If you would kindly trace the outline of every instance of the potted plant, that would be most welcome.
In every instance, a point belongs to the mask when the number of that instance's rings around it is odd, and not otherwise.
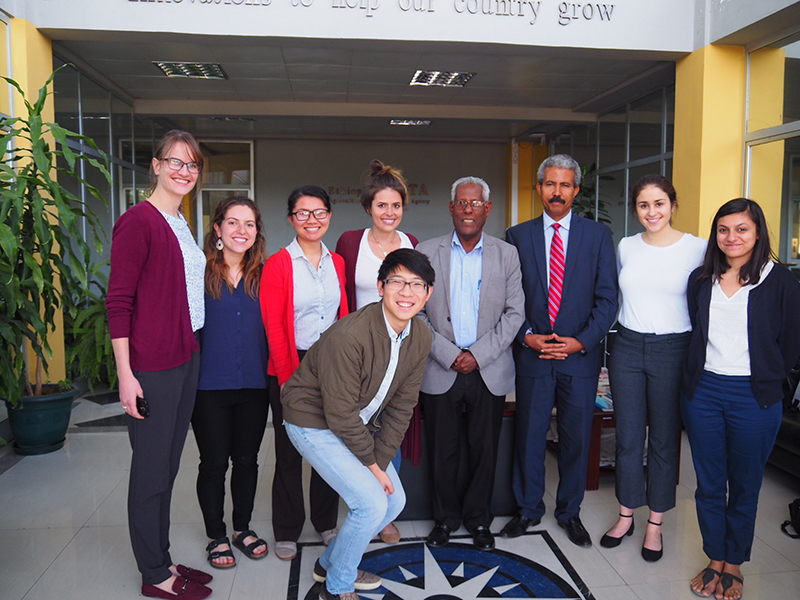
[[[63,444],[75,391],[59,392],[58,387],[43,383],[51,353],[49,337],[55,331],[58,310],[78,311],[76,305],[65,300],[88,295],[87,270],[92,251],[79,227],[84,219],[97,253],[102,252],[97,219],[89,207],[62,184],[67,179],[79,182],[95,197],[106,203],[101,193],[81,176],[81,167],[98,170],[111,182],[107,159],[91,139],[69,131],[54,123],[45,122],[42,114],[56,70],[39,91],[37,100],[31,104],[16,81],[2,76],[22,97],[25,113],[22,117],[0,117],[0,266],[0,393],[6,403],[18,453],[35,454],[58,450]],[[100,159],[70,148],[67,140],[74,140],[96,150]]]

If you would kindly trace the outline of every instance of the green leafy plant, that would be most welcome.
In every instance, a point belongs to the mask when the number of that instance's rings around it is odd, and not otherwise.
[[[611,225],[611,219],[605,202],[601,197],[597,203],[595,198],[596,194],[598,177],[601,180],[610,180],[611,178],[604,176],[595,175],[596,165],[594,164],[589,167],[582,165],[582,180],[579,193],[573,201],[573,211],[580,216],[593,220],[596,220],[607,225]]]
[[[85,296],[76,299],[75,311],[68,311],[65,317],[65,330],[67,335],[66,354],[67,365],[73,378],[85,378],[90,390],[94,393],[94,384],[101,381],[107,382],[110,388],[116,387],[117,373],[105,309],[105,298],[108,286],[108,277],[104,269],[108,262],[89,265],[89,288]]]
[[[97,252],[102,253],[102,244],[97,234],[99,230],[96,216],[86,204],[61,184],[68,179],[82,183],[90,194],[104,203],[106,198],[81,176],[81,167],[98,170],[111,182],[107,158],[91,139],[67,130],[55,123],[44,122],[42,113],[49,95],[48,88],[55,76],[57,69],[39,91],[36,102],[30,103],[18,83],[6,77],[2,78],[22,95],[26,115],[0,118],[0,264],[0,393],[15,407],[23,395],[40,395],[51,351],[48,337],[56,330],[57,312],[64,308],[77,314],[77,305],[65,299],[83,297],[89,293],[88,268],[92,252],[80,227],[83,222]],[[70,148],[69,141],[94,149],[100,158]],[[28,346],[36,357],[33,369],[27,364]],[[36,386],[30,384],[31,370]]]

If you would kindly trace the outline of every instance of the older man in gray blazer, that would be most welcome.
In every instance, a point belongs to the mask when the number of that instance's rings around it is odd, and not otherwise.
[[[465,177],[453,183],[449,208],[453,218],[454,233],[420,243],[417,249],[428,256],[436,272],[437,285],[420,317],[427,320],[433,332],[433,341],[421,388],[431,476],[433,512],[436,524],[427,539],[428,546],[439,547],[448,544],[451,533],[463,524],[473,536],[474,545],[481,550],[494,549],[494,538],[489,529],[493,519],[491,508],[498,444],[504,409],[505,395],[514,389],[514,364],[510,345],[524,320],[524,301],[519,258],[515,247],[482,231],[491,211],[490,190],[485,181],[476,177]],[[464,496],[459,498],[456,479],[459,467],[461,432],[465,425],[471,480]]]

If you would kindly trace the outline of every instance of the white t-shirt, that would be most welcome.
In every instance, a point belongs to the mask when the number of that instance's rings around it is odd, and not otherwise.
[[[365,229],[360,242],[356,265],[355,276],[356,298],[356,310],[366,305],[381,300],[377,288],[377,276],[383,260],[377,257],[370,247],[368,239],[370,228]],[[397,230],[401,243],[401,248],[413,248],[413,245],[407,235]]]
[[[621,297],[619,321],[625,328],[641,333],[664,334],[683,333],[691,330],[686,295],[689,274],[702,263],[707,244],[705,240],[686,233],[676,242],[671,245],[663,247],[652,246],[644,242],[641,233],[623,239],[619,242],[617,256],[620,293]]]

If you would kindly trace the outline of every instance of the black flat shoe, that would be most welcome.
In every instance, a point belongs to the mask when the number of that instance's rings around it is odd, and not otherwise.
[[[529,519],[518,513],[501,529],[500,536],[508,538],[515,538],[524,534],[530,526],[535,526],[540,523],[540,519],[538,520]]]
[[[624,537],[630,536],[634,533],[635,523],[633,519],[633,514],[629,515],[624,515],[620,513],[619,516],[623,518],[631,518],[631,523],[629,528],[621,537],[615,537],[611,536],[607,533],[603,535],[600,541],[600,546],[607,548],[613,548],[620,545]]]
[[[425,543],[430,547],[441,547],[445,546],[449,543],[452,530],[444,524],[436,524],[432,531],[429,534]]]
[[[473,539],[473,543],[476,548],[483,551],[489,551],[495,549],[495,540],[493,535],[487,527],[483,526],[478,526],[472,531]]]
[[[590,536],[588,532],[583,525],[579,517],[572,517],[565,523],[559,522],[559,526],[565,529],[570,540],[573,544],[583,547],[590,547],[592,544]]]
[[[643,545],[642,547],[641,554],[643,559],[648,562],[655,562],[661,559],[663,555],[663,537],[661,534],[660,536],[662,548],[658,550],[654,550],[647,548]],[[654,526],[660,527],[663,523],[656,523],[648,519],[648,523]]]

